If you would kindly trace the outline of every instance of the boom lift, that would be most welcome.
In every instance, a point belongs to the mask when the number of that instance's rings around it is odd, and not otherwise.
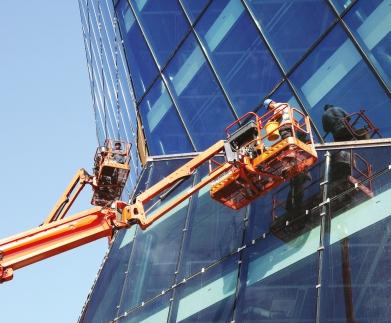
[[[0,241],[0,283],[12,279],[13,271],[28,265],[103,237],[108,237],[110,241],[117,230],[127,228],[137,223],[142,229],[146,229],[157,220],[206,185],[211,183],[210,195],[213,199],[233,209],[239,209],[307,168],[316,162],[317,158],[308,116],[286,105],[289,109],[289,121],[279,122],[279,114],[269,112],[262,116],[249,112],[226,128],[227,140],[221,140],[136,197],[132,204],[128,204],[119,200],[129,173],[129,157],[130,145],[123,142],[107,140],[104,146],[98,148],[95,157],[94,176],[90,175],[83,169],[78,172],[43,224],[36,228]],[[156,197],[169,194],[173,190],[183,181],[191,176],[198,167],[208,162],[210,167],[210,173],[194,186],[163,205],[156,211],[150,212],[151,208],[145,210],[146,205]],[[74,215],[65,217],[70,207],[86,184],[92,185],[94,192],[91,202],[95,207]],[[290,128],[290,136],[283,138],[279,133],[282,127]],[[222,157],[226,160],[222,163],[216,160]]]

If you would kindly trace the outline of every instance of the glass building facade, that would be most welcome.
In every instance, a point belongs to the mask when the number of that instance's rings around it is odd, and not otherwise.
[[[339,151],[326,146],[318,150],[319,162],[309,170],[304,192],[304,206],[289,218],[287,202],[292,194],[291,184],[287,182],[238,212],[212,201],[207,186],[143,232],[137,226],[118,233],[105,259],[80,317],[81,322],[389,322],[391,289],[389,272],[391,265],[388,255],[391,250],[391,140],[391,100],[391,0],[79,0],[79,4],[99,143],[110,137],[132,142],[132,171],[123,198],[129,200],[217,141],[225,138],[225,127],[246,112],[252,111],[262,114],[262,103],[267,97],[279,102],[288,102],[310,116],[316,141],[327,145],[333,139],[321,127],[324,104],[340,106],[350,113],[363,110],[378,128],[383,138],[381,143],[349,147]],[[333,162],[341,153],[349,156],[357,185],[343,186],[333,174]],[[155,208],[161,207],[166,201],[195,184],[208,174],[207,166],[200,168]],[[366,187],[374,194],[365,194]]]

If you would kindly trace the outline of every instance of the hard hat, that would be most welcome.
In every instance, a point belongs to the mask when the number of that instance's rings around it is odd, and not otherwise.
[[[271,99],[266,99],[263,104],[263,106],[265,109],[269,109],[268,108],[271,102],[273,102],[273,100]]]

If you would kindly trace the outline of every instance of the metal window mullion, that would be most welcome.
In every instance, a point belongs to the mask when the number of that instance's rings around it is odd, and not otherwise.
[[[194,28],[194,27],[200,19],[203,14],[208,8],[212,2],[213,1],[209,1],[200,14],[191,26],[193,28],[191,28],[185,33],[183,37],[179,42],[177,46],[173,51],[168,57],[165,62],[161,68],[161,72],[163,73],[167,68],[170,62],[172,61],[176,54],[179,50],[184,42],[186,41],[188,37],[192,32]],[[148,93],[149,91],[153,86],[155,82],[160,76],[160,74],[158,74],[150,83],[146,88],[143,95],[141,96],[137,102],[139,105],[144,98]]]
[[[183,227],[181,241],[178,253],[176,269],[175,269],[173,285],[178,284],[178,276],[183,259],[184,252],[184,248],[188,247],[187,242],[189,238],[187,232],[189,228],[192,208],[195,199],[194,194],[188,198],[188,202],[186,216]],[[176,288],[173,288],[171,297],[172,301],[169,302],[169,310],[167,316],[167,322],[171,322],[170,321],[172,315],[174,300],[174,296],[176,292]],[[192,187],[197,184],[197,178],[202,174],[195,174],[193,177]]]
[[[273,59],[277,65],[281,73],[283,78],[287,83],[294,95],[296,99],[300,104],[303,111],[306,115],[310,115],[304,104],[290,80],[288,79],[287,75],[274,50],[269,42],[263,33],[262,28],[259,23],[255,15],[252,10],[248,5],[246,0],[241,0],[242,3],[246,11],[247,11],[264,43],[271,54]],[[311,117],[311,125],[315,131],[316,135],[322,140],[322,136],[321,136],[319,131],[313,122]]]
[[[94,114],[96,135],[98,143],[100,144],[100,138],[98,130],[97,109],[97,105],[94,91],[95,85],[95,80],[94,73],[95,75],[94,67],[92,61],[93,57],[92,56],[92,47],[91,28],[91,24],[90,9],[89,0],[87,0],[86,5],[87,14],[88,22],[87,20],[88,26],[88,44],[89,48],[90,58],[89,62],[91,71],[90,79],[91,89],[91,98],[92,96]]]
[[[318,268],[316,288],[316,323],[321,323],[322,300],[322,295],[324,295],[324,290],[326,283],[326,277],[324,271],[328,269],[327,263],[325,257],[325,247],[328,247],[330,244],[330,225],[331,221],[330,216],[330,203],[327,203],[329,194],[330,173],[331,161],[331,155],[329,151],[326,151],[325,156],[325,161],[324,178],[322,190],[322,205],[320,209],[320,231],[319,236],[318,259]]]
[[[137,130],[138,124],[137,126],[138,111],[136,99],[135,94],[135,88],[133,80],[131,74],[126,51],[124,47],[124,38],[121,32],[121,29],[118,22],[118,18],[116,10],[116,8],[114,8],[115,29],[116,30],[114,31],[119,33],[120,43],[122,44],[118,46],[118,51],[119,49],[124,56],[125,62],[124,64],[122,55],[120,55],[126,77],[126,81],[132,93],[131,94],[131,98],[133,105],[134,110],[136,119],[136,124],[135,126]],[[144,138],[145,138],[144,142],[146,149],[146,151],[149,151],[148,144],[146,140],[145,134],[144,134]],[[124,101],[126,101],[125,97],[124,92],[121,85]],[[137,138],[139,137],[136,137],[136,144],[137,142]],[[117,6],[118,4],[120,2],[117,2]],[[143,133],[144,133],[144,130],[142,129]],[[135,135],[137,136],[137,131]],[[121,50],[120,48],[119,46],[121,46]]]
[[[237,307],[240,294],[241,294],[242,288],[246,288],[246,285],[242,286],[241,284],[242,272],[246,269],[243,269],[243,262],[244,258],[243,251],[239,251],[241,252],[238,252],[238,270],[236,282],[235,295],[234,303],[233,305],[232,318],[231,322],[236,322],[236,318],[238,309]],[[245,209],[243,216],[243,228],[241,246],[245,246],[246,245],[245,240],[246,242],[247,231],[249,223],[250,214],[251,206],[247,206]],[[247,264],[247,271],[245,271],[246,277],[248,273],[248,268],[249,264]]]
[[[119,35],[120,41],[119,41],[121,45],[118,45],[118,49],[120,53],[121,60],[126,77],[126,82],[132,92],[130,94],[133,105],[134,111],[137,120],[137,104],[135,96],[135,89],[132,77],[130,72],[130,68],[128,62],[127,55],[126,51],[124,47],[124,43],[123,36],[120,29],[118,21],[117,13],[114,8],[114,16],[115,30],[116,34],[118,31]],[[122,82],[121,85],[122,92],[124,95],[124,92],[122,86]],[[131,121],[130,115],[128,110],[127,112],[129,114],[129,118]],[[125,94],[124,96],[124,101],[125,99]],[[124,59],[123,57],[122,55],[124,55]]]
[[[159,72],[150,83],[146,88],[144,92],[141,96],[137,102],[140,104],[153,86],[156,81],[160,77],[160,73],[163,73],[167,68],[169,64],[173,59],[178,51],[189,35],[192,31],[193,30],[189,29],[181,40],[178,45],[173,52],[168,58],[159,71]]]
[[[107,117],[108,111],[107,112],[106,98],[105,92],[106,86],[106,82],[104,77],[103,56],[103,49],[102,30],[101,32],[102,26],[102,16],[100,4],[100,0],[98,0],[98,9],[97,7],[98,13],[98,17],[97,24],[98,22],[99,42],[99,48],[98,46],[99,53],[101,73],[103,98],[104,120],[105,136],[107,140],[108,137]]]
[[[380,74],[375,66],[372,62],[363,48],[360,44],[356,39],[355,37],[348,26],[339,14],[337,10],[333,4],[329,1],[327,1],[327,3],[330,7],[333,12],[337,17],[340,24],[357,50],[361,55],[363,59],[375,75],[376,78],[380,84],[384,89],[388,95],[389,96],[391,96],[390,88],[389,88],[387,83]],[[350,6],[348,10],[344,11],[344,17],[348,11],[353,7],[353,5],[357,3],[357,1]]]
[[[166,88],[175,109],[183,126],[186,133],[191,143],[192,147],[194,151],[197,151],[196,146],[192,137],[189,131],[179,110],[177,101],[176,100],[170,88],[166,78],[164,74],[161,72],[161,69],[156,56],[148,38],[147,39],[145,31],[139,20],[138,16],[137,16],[132,4],[130,0],[128,0],[129,7],[132,11],[134,18],[140,29],[146,44],[155,64],[158,69],[160,73],[161,78]]]
[[[203,54],[205,59],[211,70],[220,89],[221,90],[228,105],[235,118],[238,119],[239,117],[236,111],[233,103],[231,99],[227,90],[226,90],[224,85],[219,75],[218,74],[213,62],[209,55],[209,54],[206,49],[202,42],[201,38],[196,30],[192,25],[191,19],[190,18],[182,2],[182,0],[178,0],[178,2],[185,16],[187,21],[195,36],[197,42]]]
[[[291,90],[294,94],[294,95],[304,111],[305,114],[309,116],[311,126],[314,130],[314,131],[320,142],[320,143],[324,143],[324,140],[318,128],[313,121],[311,116],[307,110],[306,109],[304,103],[298,93],[296,89],[289,78],[287,77],[286,76],[286,80]]]
[[[124,274],[125,276],[120,296],[119,297],[117,305],[117,310],[114,315],[118,318],[121,307],[124,295],[127,289],[126,288],[126,284],[128,280],[129,274],[129,269],[131,265],[131,263],[134,257],[134,253],[136,242],[137,235],[140,230],[140,226],[136,226],[133,238],[132,245],[129,255],[129,258],[127,263],[126,270]],[[154,165],[152,164],[150,165],[146,164],[142,170],[133,189],[133,191],[129,200],[129,204],[135,197],[136,190],[140,184],[143,177],[144,173],[147,169],[147,167],[151,167],[151,170],[149,170],[148,177],[147,181],[149,181]]]

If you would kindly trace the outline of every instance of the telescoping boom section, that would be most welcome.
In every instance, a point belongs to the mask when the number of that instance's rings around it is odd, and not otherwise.
[[[182,202],[207,185],[211,185],[210,194],[213,199],[233,209],[240,209],[258,197],[304,170],[316,162],[317,156],[315,151],[308,117],[287,105],[282,107],[286,116],[281,122],[281,113],[279,109],[261,116],[250,112],[226,128],[227,139],[218,142],[136,197],[132,204],[118,201],[123,189],[129,173],[129,155],[130,145],[122,142],[107,140],[104,147],[98,148],[95,158],[94,176],[83,170],[78,172],[43,224],[36,228],[0,241],[0,282],[12,279],[13,271],[39,261],[103,237],[108,237],[110,241],[117,230],[127,228],[137,223],[144,230]],[[204,164],[209,164],[209,174],[192,187],[177,195],[158,208],[144,209],[147,203],[158,197],[157,203],[170,193]],[[94,192],[92,202],[96,207],[74,215],[66,217],[68,210],[86,184],[92,185]]]

